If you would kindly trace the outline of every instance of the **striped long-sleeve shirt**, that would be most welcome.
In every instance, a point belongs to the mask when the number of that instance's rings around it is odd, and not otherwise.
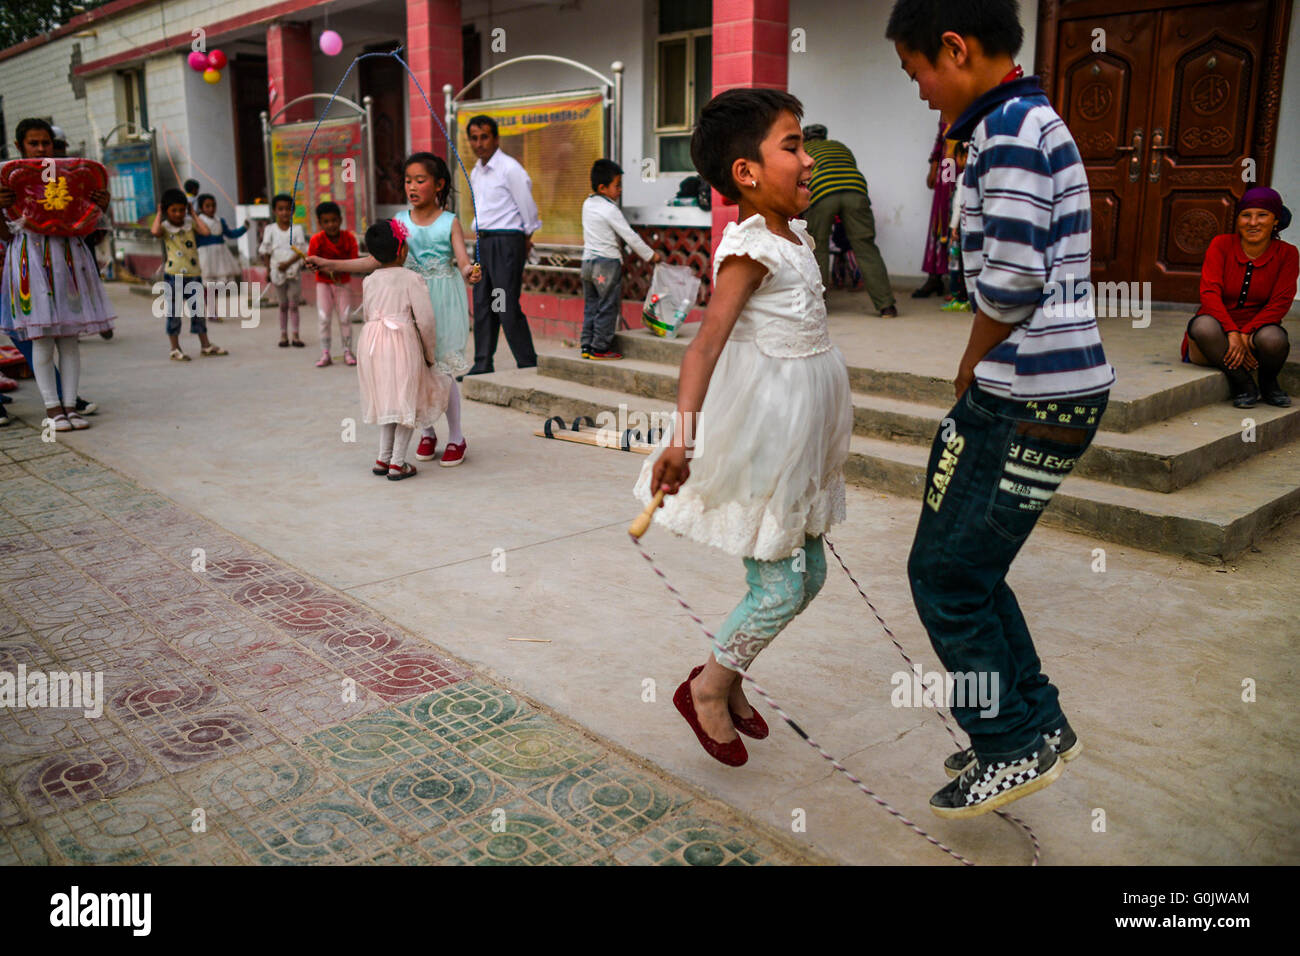
[[[868,194],[867,183],[848,147],[838,141],[819,139],[806,141],[803,146],[816,163],[810,180],[811,204],[832,193],[847,190]]]
[[[1116,376],[1106,360],[1094,313],[1091,281],[1091,232],[1090,193],[1086,172],[1073,137],[1038,85],[1037,78],[1031,77],[1000,85],[981,96],[954,125],[947,136],[969,142],[961,219],[963,268],[977,310],[1016,328],[975,367],[976,382],[986,391],[1009,399],[1032,400],[1092,395],[1110,388]]]

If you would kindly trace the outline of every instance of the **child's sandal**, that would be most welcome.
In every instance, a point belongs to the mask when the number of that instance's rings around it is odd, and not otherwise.
[[[416,475],[417,471],[416,467],[408,463],[398,466],[389,464],[388,480],[393,481],[402,480]]]
[[[357,366],[357,360],[350,350],[345,348],[344,359],[345,364],[349,366]]]
[[[185,362],[190,361],[190,357],[184,353],[179,348],[175,348],[170,351],[169,356],[171,360],[176,361]]]
[[[291,346],[300,348],[305,347],[305,343],[299,337],[295,335],[291,341]]]
[[[66,432],[74,429],[66,414],[61,413],[54,416],[50,419],[56,432]]]
[[[390,463],[382,460],[376,460],[373,468],[372,466],[372,473],[378,476],[385,476],[388,472],[390,467]]]
[[[72,430],[84,430],[90,427],[90,422],[75,412],[71,412],[66,414],[66,418]]]
[[[201,356],[223,356],[228,354],[228,351],[214,343],[210,343],[209,345],[201,349]]]
[[[289,347],[289,340],[287,336],[282,336],[278,343],[278,347],[285,348]]]

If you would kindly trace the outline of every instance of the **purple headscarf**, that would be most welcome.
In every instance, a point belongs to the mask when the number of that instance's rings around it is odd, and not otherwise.
[[[1238,202],[1236,212],[1237,217],[1244,211],[1251,209],[1259,209],[1273,213],[1277,220],[1276,230],[1280,231],[1284,229],[1290,224],[1292,216],[1290,211],[1283,203],[1282,197],[1277,191],[1267,187],[1256,187],[1247,191]]]

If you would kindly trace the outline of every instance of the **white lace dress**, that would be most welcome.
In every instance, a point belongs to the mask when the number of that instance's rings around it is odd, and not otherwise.
[[[789,557],[808,535],[818,536],[845,517],[844,468],[854,421],[846,361],[830,340],[819,271],[804,221],[791,221],[799,246],[768,231],[760,215],[728,225],[713,255],[714,280],[727,256],[745,255],[765,266],[769,272],[744,307],[719,358],[698,419],[690,475],[677,495],[668,497],[654,520],[662,527],[737,556],[772,562]],[[653,498],[650,481],[660,450],[648,457],[633,492],[645,504]],[[674,427],[660,444],[666,445],[679,425],[674,415]]]

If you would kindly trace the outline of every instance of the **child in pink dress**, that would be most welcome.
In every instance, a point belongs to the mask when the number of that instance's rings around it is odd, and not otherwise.
[[[365,319],[357,350],[360,393],[364,421],[381,425],[380,453],[371,472],[395,482],[416,474],[416,468],[405,460],[414,430],[433,424],[446,410],[451,384],[450,377],[432,367],[436,359],[436,322],[424,279],[403,267],[407,253],[405,228],[395,220],[382,220],[369,227],[364,238],[369,252],[380,265],[362,284],[362,302]]]

